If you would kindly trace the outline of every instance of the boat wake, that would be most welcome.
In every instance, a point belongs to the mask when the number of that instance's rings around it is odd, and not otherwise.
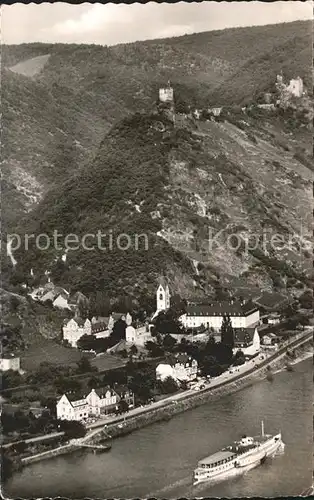
[[[273,456],[273,457],[282,456],[284,453],[285,449],[285,445],[282,441],[280,446],[276,451]]]
[[[189,476],[184,478],[183,478],[176,481],[168,485],[167,485],[160,489],[149,493],[146,497],[147,498],[158,498],[162,497],[167,493],[171,492],[171,490],[173,490],[179,487],[187,486],[191,485],[191,477]]]

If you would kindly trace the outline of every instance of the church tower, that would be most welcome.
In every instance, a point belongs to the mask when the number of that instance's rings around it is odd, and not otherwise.
[[[169,287],[168,285],[164,283],[160,283],[157,289],[156,296],[156,311],[153,317],[154,319],[161,311],[165,311],[170,308],[170,292]]]
[[[170,294],[169,287],[168,285],[162,286],[164,285],[160,284],[157,290],[156,297],[156,301],[157,311],[163,311],[169,309],[170,305]]]

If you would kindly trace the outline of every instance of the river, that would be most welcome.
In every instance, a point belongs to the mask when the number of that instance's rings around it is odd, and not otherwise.
[[[5,488],[4,495],[11,498],[50,497],[59,496],[80,499],[85,497],[112,498],[158,497],[167,498],[210,496],[208,497],[291,496],[298,495],[312,484],[312,359],[307,359],[295,365],[293,372],[283,371],[276,373],[272,382],[264,380],[233,394],[224,396],[215,401],[176,416],[170,421],[157,423],[115,440],[111,452],[100,455],[84,452],[40,462],[27,467],[13,476]],[[241,477],[213,485],[206,483],[191,487],[192,472],[198,460],[218,450],[243,434],[256,434],[260,432],[260,422],[263,418],[265,425],[265,432],[274,433],[281,430],[285,448],[285,452]]]

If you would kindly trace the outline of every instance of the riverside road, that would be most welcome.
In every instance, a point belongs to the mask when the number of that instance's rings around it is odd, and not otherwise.
[[[88,429],[95,429],[101,427],[113,425],[136,416],[153,411],[153,410],[171,405],[199,394],[209,392],[214,389],[222,387],[243,377],[268,364],[273,360],[285,354],[287,348],[294,348],[300,344],[312,338],[313,334],[313,328],[299,334],[291,341],[286,341],[277,351],[270,353],[264,352],[257,357],[239,366],[234,369],[232,373],[228,371],[206,383],[204,389],[197,391],[191,389],[171,396],[157,402],[152,403],[145,407],[137,407],[127,412],[124,417],[119,417],[115,416],[102,418],[101,420],[93,424],[88,425]],[[94,436],[96,432],[87,434],[86,438],[90,438]]]

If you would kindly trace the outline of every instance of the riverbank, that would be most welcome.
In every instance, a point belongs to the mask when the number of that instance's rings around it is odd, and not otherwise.
[[[215,387],[209,387],[195,394],[187,396],[185,399],[178,400],[173,403],[161,408],[152,409],[147,413],[128,418],[122,423],[108,425],[105,430],[101,429],[90,438],[90,442],[97,443],[99,439],[103,440],[109,430],[111,438],[114,438],[129,434],[136,430],[156,422],[168,420],[177,414],[181,413],[207,403],[225,395],[237,392],[245,388],[266,377],[270,371],[273,373],[285,369],[286,365],[291,362],[291,358],[286,354],[286,345],[284,351],[275,353],[273,360],[268,359],[264,365],[253,369],[230,380],[223,381]],[[307,354],[312,337],[289,344],[295,349],[296,357],[292,363],[300,362],[313,354]]]
[[[278,498],[296,497],[312,484],[312,470],[311,466],[312,450],[308,437],[312,429],[312,359],[296,364],[292,373],[285,369],[275,375],[272,384],[265,379],[233,394],[229,394],[191,410],[177,415],[167,421],[152,424],[113,441],[110,453],[96,454],[83,450],[57,457],[52,460],[42,460],[23,468],[15,473],[4,486],[4,497],[9,498],[77,498],[163,498],[167,499],[182,498],[263,498],[271,496]],[[245,434],[254,436],[259,433],[261,419],[265,425],[265,431],[273,434],[281,430],[285,447],[284,453],[236,481],[225,481],[215,485],[205,483],[192,487],[192,472],[198,460],[219,450]]]
[[[162,406],[154,407],[153,405],[143,409],[138,408],[132,412],[137,414],[128,414],[124,417],[113,417],[111,422],[98,423],[96,427],[88,433],[82,441],[94,444],[128,434],[136,430],[159,421],[163,421],[171,419],[175,415],[204,404],[227,394],[236,392],[266,377],[270,371],[274,372],[279,371],[284,368],[287,364],[295,363],[305,355],[308,356],[309,344],[312,340],[312,332],[307,332],[306,334],[300,335],[291,342],[287,343],[263,361],[258,366],[254,365],[243,373],[230,375],[226,373],[225,380],[220,376],[215,382],[199,392],[188,391],[174,396],[162,402]],[[80,445],[72,443],[22,459],[23,466],[36,462],[57,456],[70,453],[80,449]],[[294,350],[295,354],[295,358],[291,359],[287,354],[287,347]]]

